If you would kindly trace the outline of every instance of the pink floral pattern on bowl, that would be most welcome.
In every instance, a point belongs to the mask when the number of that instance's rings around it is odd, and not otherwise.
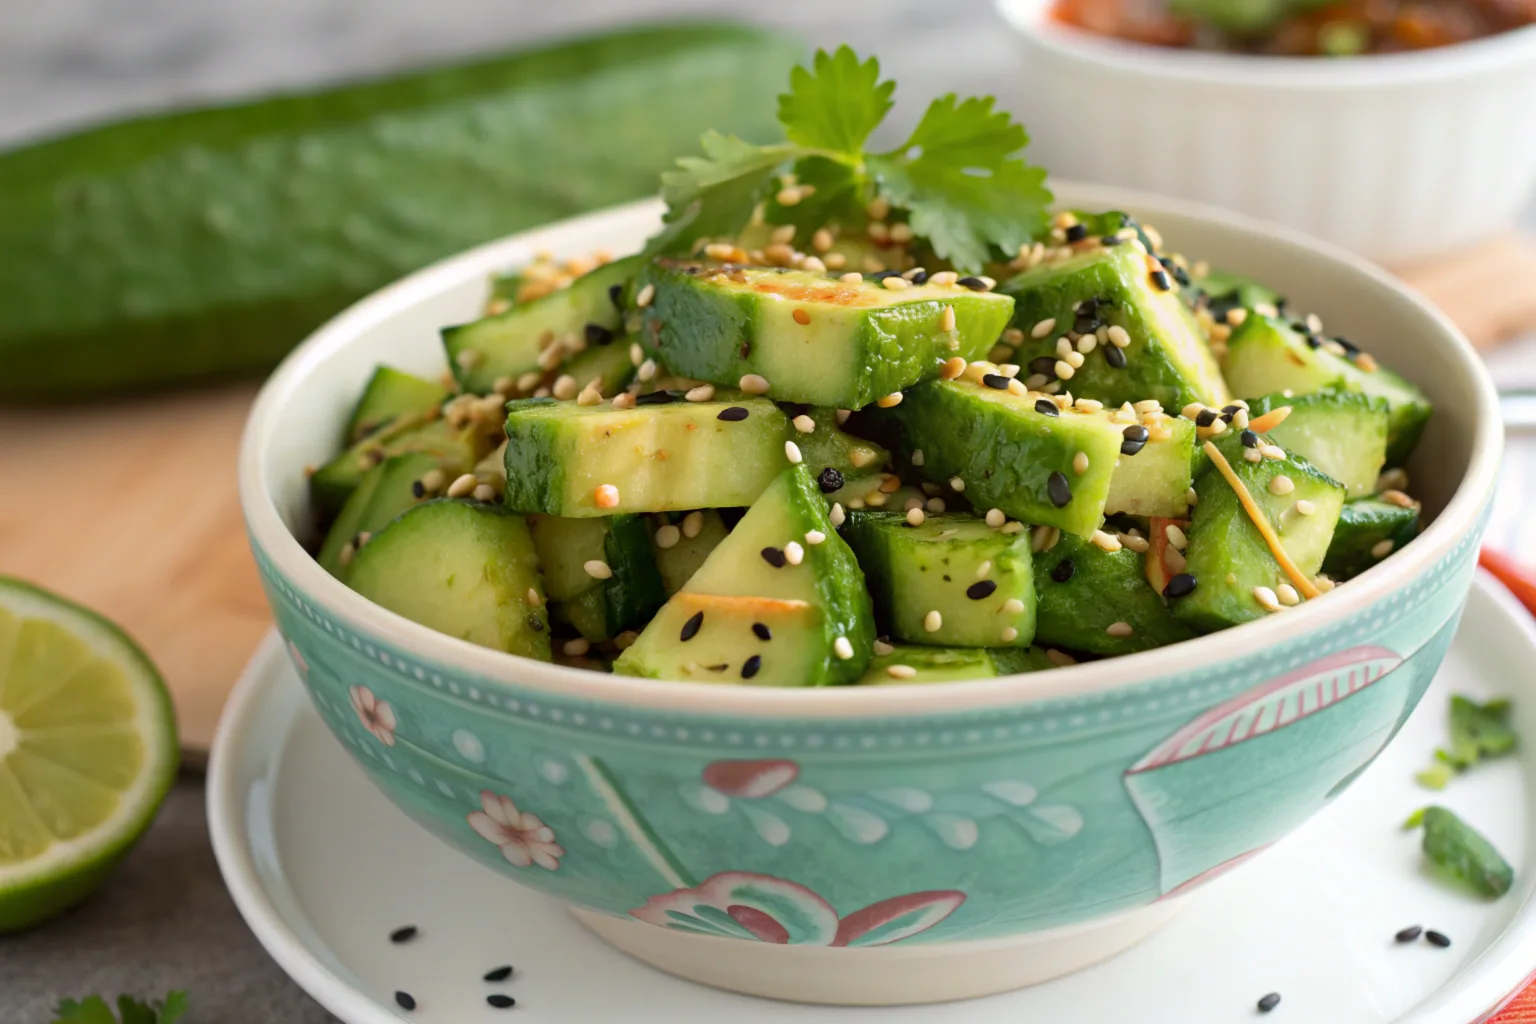
[[[395,733],[398,723],[394,710],[388,701],[380,699],[367,687],[360,685],[352,685],[349,689],[351,705],[365,729],[386,746],[394,746],[396,742]]]
[[[485,790],[481,792],[481,810],[470,813],[467,817],[468,824],[483,838],[499,847],[504,858],[515,867],[526,867],[535,864],[549,871],[556,871],[565,850],[556,841],[555,832],[536,815],[519,809],[510,797]]]

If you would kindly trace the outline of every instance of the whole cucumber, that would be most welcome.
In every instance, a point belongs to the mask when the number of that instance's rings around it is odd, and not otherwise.
[[[548,221],[656,192],[659,174],[711,127],[760,142],[778,138],[773,99],[802,46],[783,35],[722,23],[643,28],[379,80],[231,106],[136,118],[0,154],[0,400],[52,400],[263,371],[320,323],[356,299],[411,270],[475,244]]]

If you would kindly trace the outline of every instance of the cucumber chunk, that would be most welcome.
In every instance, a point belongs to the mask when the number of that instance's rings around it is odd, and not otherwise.
[[[570,375],[579,390],[593,384],[603,398],[612,398],[625,388],[635,375],[636,367],[629,355],[631,339],[619,337],[612,340],[590,344],[557,369],[557,375]]]
[[[352,561],[347,582],[358,593],[385,608],[439,632],[489,648],[548,661],[552,654],[542,586],[532,539],[524,519],[493,505],[455,500],[434,500],[410,509],[363,546]]]
[[[1209,465],[1194,484],[1198,500],[1192,511],[1184,571],[1197,581],[1194,591],[1171,602],[1175,615],[1203,633],[1261,618],[1271,612],[1260,595],[1278,595],[1281,608],[1289,603],[1287,595],[1297,597],[1292,580],[1281,567],[1228,481],[1215,465]],[[1254,462],[1245,456],[1262,449],[1244,447],[1241,436],[1229,431],[1213,441],[1273,528],[1287,554],[1306,577],[1318,574],[1345,499],[1345,487],[1300,457],[1287,451],[1283,460],[1261,456]]]
[[[431,470],[440,468],[438,457],[423,453],[409,453],[391,457],[368,471],[341,509],[327,534],[317,558],[323,568],[345,582],[349,573],[350,561],[357,547],[356,541],[362,533],[377,534],[396,518],[426,497],[420,481]]]
[[[728,534],[729,530],[717,510],[706,509],[688,513],[665,513],[653,517],[652,540],[656,565],[660,572],[667,597],[677,593],[698,570],[710,554]]]
[[[588,406],[545,399],[517,400],[508,404],[505,502],[513,510],[581,518],[616,514],[751,505],[785,467],[788,423],[783,413],[767,399],[751,398],[738,401],[688,402],[671,392],[658,392],[666,402],[616,409],[611,402]]]
[[[792,406],[787,412],[792,416],[792,439],[801,451],[804,464],[808,466],[829,500],[840,500],[836,481],[840,476],[845,484],[855,481],[880,478],[882,469],[890,460],[890,452],[877,443],[846,433],[838,422],[836,410],[816,408],[801,410]],[[808,432],[799,429],[807,424],[814,428]],[[836,475],[826,473],[830,468]]]
[[[1131,244],[1122,244],[1036,267],[1004,282],[999,289],[1016,300],[1012,324],[1024,335],[1013,361],[1026,368],[1025,375],[1042,374],[1049,380],[1057,379],[1058,339],[1097,334],[1099,327],[1119,327],[1130,339],[1124,348],[1096,337],[1083,362],[1061,386],[1074,394],[1113,405],[1155,398],[1169,409],[1180,409],[1193,401],[1220,407],[1229,400],[1228,387],[1197,324],[1175,290],[1162,290],[1154,283],[1147,256]]]
[[[796,466],[781,473],[679,593],[675,594],[613,666],[618,673],[676,680],[776,686],[816,686],[852,683],[862,675],[871,657],[874,634],[871,605],[859,565],[828,519],[826,502],[805,466]]]
[[[442,328],[441,335],[451,368],[465,391],[489,392],[498,378],[517,376],[541,369],[540,356],[550,344],[562,344],[570,353],[602,338],[612,339],[621,329],[623,314],[621,292],[640,264],[638,255],[600,266],[560,290],[468,324]]]
[[[547,516],[529,516],[529,526],[543,575],[552,615],[570,623],[586,639],[593,642],[607,641],[623,630],[642,625],[666,600],[663,582],[653,557],[649,532],[643,516],[631,514],[599,518],[576,519]]]
[[[1390,467],[1402,465],[1414,449],[1432,412],[1432,403],[1417,387],[1362,353],[1354,352],[1336,339],[1328,339],[1296,330],[1292,324],[1279,318],[1250,314],[1230,337],[1223,369],[1230,385],[1237,394],[1266,394],[1278,391],[1304,394],[1332,387],[1386,400],[1389,410],[1388,441],[1385,464]]]
[[[956,355],[969,359],[984,356],[1006,325],[1013,303],[1008,297],[954,285],[923,285],[894,290],[873,279],[850,283],[826,274],[780,268],[658,261],[644,267],[637,286],[653,295],[643,310],[642,345],[674,372],[732,387],[749,373],[765,378],[772,399],[855,410],[935,374],[943,361]],[[950,310],[953,329],[943,329]]]
[[[1373,497],[1347,501],[1343,506],[1332,538],[1323,561],[1323,572],[1336,581],[1344,581],[1364,571],[1403,547],[1417,536],[1420,528],[1420,511],[1417,505],[1405,507]]]
[[[865,673],[857,682],[862,685],[906,685],[935,682],[955,682],[1051,669],[1055,667],[1043,649],[1036,647],[994,649],[957,647],[947,648],[895,644],[892,653],[875,655]]]
[[[319,519],[328,521],[343,506],[366,472],[390,456],[418,452],[435,455],[443,471],[451,476],[466,471],[484,455],[491,446],[483,431],[475,425],[454,428],[433,409],[428,413],[407,413],[399,415],[386,426],[354,444],[313,474],[310,480],[310,494]]]
[[[1144,514],[1179,515],[1186,509],[1194,431],[1160,412],[1128,417],[1119,411],[1062,409],[1054,399],[999,376],[990,364],[972,363],[958,379],[926,382],[907,391],[901,404],[885,414],[900,423],[906,452],[922,474],[937,483],[962,484],[964,495],[976,508],[996,508],[1027,523],[1053,526],[1085,538],[1095,532],[1107,508],[1118,464],[1135,483],[1116,489],[1117,501]]]
[[[1028,530],[1004,534],[973,514],[931,515],[914,527],[902,512],[848,511],[841,530],[867,576],[879,628],[896,639],[910,643],[962,647],[1029,647],[1035,632],[1035,591]]]
[[[422,413],[436,408],[449,397],[448,391],[440,383],[382,365],[375,370],[348,420],[344,443],[351,445],[384,426],[402,413]]]
[[[1356,392],[1329,389],[1292,396],[1273,394],[1249,401],[1251,419],[1287,405],[1292,411],[1280,425],[1268,431],[1269,439],[1306,459],[1329,476],[1345,485],[1349,499],[1373,493],[1386,458],[1389,417],[1387,401]]]
[[[1124,546],[1110,552],[1089,541],[1063,533],[1054,543],[1033,554],[1034,579],[1037,601],[1035,642],[1103,655],[1116,655],[1151,649],[1191,638],[1195,632],[1172,615],[1163,598],[1147,582],[1143,554]]]

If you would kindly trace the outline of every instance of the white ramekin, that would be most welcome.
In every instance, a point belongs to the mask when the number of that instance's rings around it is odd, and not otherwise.
[[[1388,265],[1398,265],[1477,242],[1509,226],[1536,187],[1536,26],[1437,51],[1341,59],[1255,57],[1142,46],[1093,35],[1051,18],[1052,0],[997,0],[997,9],[1023,41],[1022,90],[1009,101],[1032,133],[1030,159],[1064,178],[1105,182],[1206,202],[1285,224],[1340,244]]]

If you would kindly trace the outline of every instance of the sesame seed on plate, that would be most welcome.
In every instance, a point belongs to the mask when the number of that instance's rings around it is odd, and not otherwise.
[[[483,502],[492,502],[497,496],[495,489],[490,484],[482,483],[477,485],[471,495],[475,500]]]
[[[637,343],[631,343],[629,350],[629,354],[632,365],[639,367],[645,358],[643,348]]]
[[[1053,366],[1054,373],[1060,380],[1070,380],[1075,374],[1075,369],[1071,364],[1064,360],[1057,360]]]
[[[1301,499],[1296,502],[1295,509],[1298,514],[1305,515],[1313,515],[1316,511],[1316,507],[1314,503],[1309,500]]]
[[[654,378],[657,372],[657,365],[653,359],[646,359],[640,365],[637,372],[637,378],[643,382],[648,382]]]
[[[1266,458],[1277,460],[1282,460],[1286,458],[1286,454],[1284,450],[1278,446],[1272,444],[1260,445],[1259,452]]]
[[[855,271],[842,274],[839,279],[842,283],[859,283],[863,281],[863,276],[860,272]]]
[[[1019,521],[1008,521],[999,530],[1004,534],[1016,534],[1022,532],[1024,528],[1024,524]]]
[[[1381,500],[1402,508],[1413,508],[1417,503],[1408,495],[1401,490],[1389,489],[1380,494]]]
[[[1091,541],[1094,545],[1107,552],[1119,551],[1123,546],[1117,536],[1102,530],[1095,530],[1091,537]]]

